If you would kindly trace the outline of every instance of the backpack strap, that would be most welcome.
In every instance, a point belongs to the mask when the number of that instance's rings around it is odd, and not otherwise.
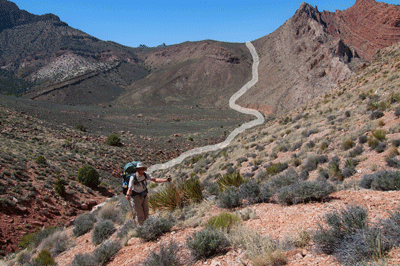
[[[139,193],[133,190],[132,188],[131,194],[132,196],[139,195],[143,196],[147,195],[148,191],[147,186],[147,180],[149,177],[147,173],[144,173],[144,177],[146,177],[141,181],[140,182],[137,180],[137,176],[136,174],[137,173],[133,174],[133,179],[134,177],[133,184],[135,185],[142,184],[143,187],[145,187],[145,190]]]

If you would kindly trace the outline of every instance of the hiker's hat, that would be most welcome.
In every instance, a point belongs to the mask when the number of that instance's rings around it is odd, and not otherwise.
[[[138,164],[137,162],[136,169],[142,169],[147,170],[147,166],[146,168],[142,162],[139,162]]]

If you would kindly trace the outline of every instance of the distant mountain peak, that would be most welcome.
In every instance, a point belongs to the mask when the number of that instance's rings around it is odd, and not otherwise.
[[[40,21],[47,21],[49,20],[59,22],[60,18],[54,14],[36,15],[30,13],[24,10],[20,10],[18,6],[14,3],[6,0],[0,0],[0,32],[7,29],[17,26],[35,22]]]

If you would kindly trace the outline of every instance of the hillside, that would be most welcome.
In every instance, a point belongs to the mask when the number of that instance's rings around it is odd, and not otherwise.
[[[112,219],[117,230],[110,240],[100,245],[93,245],[94,231],[76,237],[68,225],[64,230],[67,241],[66,250],[55,257],[55,261],[62,265],[69,265],[73,260],[80,265],[91,259],[100,260],[102,265],[138,265],[140,261],[151,258],[153,254],[160,254],[161,259],[168,259],[162,255],[176,256],[187,264],[200,265],[240,265],[252,263],[258,258],[264,263],[276,263],[290,265],[343,265],[344,261],[377,260],[378,264],[385,262],[389,265],[397,265],[400,260],[399,248],[381,249],[374,255],[354,249],[365,244],[362,239],[354,240],[362,242],[346,242],[347,246],[331,248],[340,253],[326,254],[319,249],[314,236],[319,223],[324,223],[324,215],[337,211],[352,210],[350,206],[362,206],[368,214],[368,225],[390,226],[381,219],[388,219],[390,211],[398,210],[399,190],[385,191],[384,187],[389,188],[390,184],[379,178],[382,169],[399,174],[400,115],[399,74],[400,44],[381,51],[370,65],[353,77],[325,94],[283,116],[242,134],[228,147],[221,151],[203,154],[186,160],[180,165],[154,175],[159,176],[170,175],[174,177],[175,185],[194,177],[200,181],[205,200],[200,203],[195,203],[174,211],[161,211],[161,215],[174,223],[174,227],[151,242],[139,238],[137,229],[128,234],[127,228],[134,228],[129,222],[129,208],[124,200],[115,198],[93,214],[98,223],[105,219]],[[186,238],[202,230],[209,219],[221,213],[240,214],[240,230],[228,233],[230,241],[229,247],[209,258],[193,259]],[[284,185],[275,191],[264,203],[254,203],[251,196],[236,207],[222,207],[223,193],[218,191],[217,179],[222,175],[238,171],[249,181],[256,182],[261,187],[288,182],[288,178],[296,178],[295,186]],[[329,195],[319,200],[313,198],[293,203],[294,196],[281,198],[284,191],[312,183],[334,188]],[[260,238],[255,232],[264,237],[265,249],[257,250],[250,244]],[[365,188],[367,176],[373,182],[380,182],[381,188],[374,186],[377,190]],[[36,248],[15,259],[19,261],[28,261]],[[119,154],[103,148],[102,159]],[[379,243],[389,245],[387,234],[381,236]],[[153,198],[157,190],[164,191],[164,186],[151,188]],[[177,248],[166,249],[172,240],[177,244]],[[164,253],[158,253],[160,248],[164,248]],[[101,253],[106,248],[110,253]],[[121,239],[115,236],[123,234]],[[91,151],[86,156],[91,157]]]
[[[37,16],[21,10],[11,2],[3,0],[1,8],[6,14],[2,19],[3,28],[0,32],[0,80],[0,90],[5,94],[21,96],[35,100],[72,105],[108,105],[164,107],[173,106],[184,111],[197,106],[208,109],[227,109],[228,98],[250,79],[251,57],[243,43],[225,43],[209,40],[149,48],[143,47],[134,48],[100,40],[68,25],[53,14]],[[328,91],[363,67],[378,50],[399,41],[399,24],[400,10],[398,6],[380,3],[373,0],[359,0],[348,10],[333,12],[320,11],[304,2],[294,15],[276,31],[253,42],[260,56],[260,81],[240,102],[241,105],[257,109],[269,116],[279,115],[294,109],[320,94]],[[10,18],[19,18],[14,21]]]
[[[26,97],[34,100],[77,105],[90,105],[109,104],[120,98],[116,103],[129,107],[133,104],[144,106],[167,106],[172,104],[186,108],[201,105],[208,108],[227,108],[227,98],[250,78],[251,57],[244,44],[233,44],[210,41],[177,44],[172,46],[150,48],[144,47],[134,48],[100,40],[68,25],[53,14],[37,16],[20,9],[13,3],[3,0],[0,8],[6,15],[1,17],[3,27],[0,32],[0,65],[1,93]],[[143,90],[148,91],[142,97]]]
[[[0,96],[0,230],[0,256],[21,261],[21,254],[28,261],[41,246],[15,256],[23,236],[51,226],[65,227],[68,246],[65,252],[53,256],[60,265],[69,265],[77,253],[92,252],[100,246],[90,244],[92,232],[79,237],[72,234],[75,218],[110,197],[114,197],[110,204],[117,214],[128,216],[126,202],[115,198],[120,192],[120,169],[129,160],[142,160],[148,165],[165,162],[192,148],[220,142],[235,128],[251,118],[228,109],[228,98],[251,78],[251,56],[244,44],[223,43],[210,40],[151,48],[133,48],[103,41],[71,27],[52,14],[37,16],[21,10],[9,1],[0,0],[1,11],[7,10],[5,27],[0,30],[0,89],[2,94],[17,95],[22,97]],[[249,211],[253,218],[241,222],[245,228],[271,236],[278,244],[286,237],[297,238],[296,233],[310,234],[325,213],[346,206],[349,202],[367,207],[372,222],[387,217],[387,212],[398,208],[398,191],[382,192],[361,188],[358,182],[367,174],[375,174],[383,169],[396,170],[399,166],[399,46],[385,47],[398,41],[398,6],[363,0],[346,11],[322,12],[304,2],[294,16],[273,33],[253,42],[260,56],[259,81],[238,103],[261,111],[269,118],[266,124],[240,136],[227,149],[186,159],[181,165],[155,175],[172,175],[177,185],[193,177],[200,179],[206,201],[185,207],[173,213],[163,212],[176,225],[158,241],[145,242],[136,237],[120,240],[126,245],[113,257],[109,265],[132,265],[171,240],[177,241],[182,253],[189,254],[185,238],[194,232],[202,229],[207,219],[221,212]],[[293,173],[301,180],[323,180],[335,187],[336,192],[321,201],[313,200],[307,204],[281,204],[276,195],[264,203],[251,204],[245,200],[241,206],[234,209],[220,208],[215,179],[236,170],[248,179],[257,181],[260,186],[275,178]],[[274,249],[275,254],[283,254],[290,265],[336,265],[336,256],[315,253],[315,243],[308,242],[303,247]],[[242,265],[240,260],[250,264],[248,249],[231,245],[226,254],[194,262],[194,264]],[[77,182],[78,169],[87,163],[100,173],[101,183],[95,190]],[[121,136],[121,145],[115,147],[104,144],[111,132]],[[60,179],[66,181],[66,195],[59,195],[54,188]],[[385,254],[393,265],[398,265],[398,250]],[[133,258],[126,256],[138,249],[145,251]],[[114,225],[119,229],[123,228],[120,220]],[[101,219],[98,212],[94,212],[98,223]],[[376,33],[377,39],[369,40]]]
[[[321,94],[325,93],[353,75],[360,68],[364,67],[366,63],[372,59],[374,54],[380,49],[400,41],[399,26],[400,9],[398,6],[381,3],[372,0],[358,1],[346,11],[328,12],[319,12],[317,8],[303,3],[293,16],[274,32],[253,42],[260,56],[260,79],[258,84],[241,99],[240,104],[260,110],[266,115],[272,116],[276,114],[280,115],[296,108]]]
[[[344,11],[337,11],[334,13],[325,11],[321,13],[321,20],[325,23],[327,31],[336,38],[340,38],[348,45],[355,48],[359,56],[368,60],[372,60],[374,55],[378,50],[398,42],[400,37],[400,7],[397,5],[390,5],[372,0],[357,0],[354,6]]]
[[[150,165],[164,162],[178,156],[184,151],[195,147],[218,143],[224,140],[226,134],[243,121],[243,115],[233,111],[221,111],[217,113],[196,108],[185,114],[180,110],[171,108],[167,111],[159,108],[148,110],[142,115],[144,110],[136,109],[121,110],[110,107],[104,108],[90,108],[86,109],[49,103],[33,106],[32,101],[0,96],[0,202],[1,206],[0,217],[0,249],[7,253],[17,250],[19,241],[23,235],[34,232],[38,227],[64,224],[80,213],[112,196],[120,194],[120,174],[124,164],[133,160],[140,160]],[[89,190],[75,180],[79,169],[86,164],[92,165],[99,172],[102,185],[96,190]],[[54,190],[54,185],[58,178],[67,181],[65,198],[60,197]],[[121,140],[121,147],[113,147],[105,144],[107,137],[116,133]],[[41,157],[45,158],[45,163],[36,162]],[[21,229],[21,224],[32,224]],[[193,117],[197,118],[194,122],[190,121]]]

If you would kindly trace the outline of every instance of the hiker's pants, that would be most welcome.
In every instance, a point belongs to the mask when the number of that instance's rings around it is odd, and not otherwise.
[[[142,225],[143,225],[144,221],[148,218],[149,214],[149,210],[148,197],[147,195],[143,196],[139,195],[134,195],[136,196],[133,196],[134,207],[137,214],[139,224]]]

